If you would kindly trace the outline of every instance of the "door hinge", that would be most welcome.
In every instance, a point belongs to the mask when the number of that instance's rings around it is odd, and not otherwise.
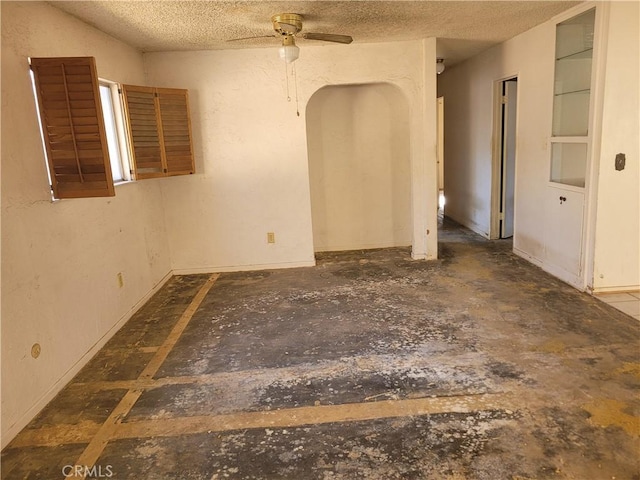
[[[506,95],[504,96],[502,96],[501,101],[502,104],[507,104],[508,98]]]
[[[118,94],[122,95],[122,89],[120,88],[117,89],[118,93]]]
[[[500,221],[504,221],[505,217],[504,212],[500,212],[498,217]]]

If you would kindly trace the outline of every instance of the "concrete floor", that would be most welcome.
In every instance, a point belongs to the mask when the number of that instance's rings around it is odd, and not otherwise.
[[[87,478],[162,479],[522,479],[640,479],[640,323],[620,311],[566,285],[512,254],[509,241],[490,242],[447,222],[441,232],[440,261],[411,261],[408,248],[320,254],[315,268],[174,277],[147,305],[143,307],[42,413],[2,452],[2,479],[61,479],[64,465],[94,466]]]

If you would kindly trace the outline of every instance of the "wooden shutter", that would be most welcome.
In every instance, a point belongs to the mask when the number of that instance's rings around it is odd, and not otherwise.
[[[188,100],[188,94],[186,90],[123,85],[122,90],[130,138],[133,168],[136,179],[152,178],[170,175],[179,175],[195,173]]]
[[[51,176],[54,198],[68,198],[114,196],[115,193],[107,144],[95,61],[94,57],[76,57],[72,58],[31,58],[31,67],[34,75],[45,147]]]
[[[152,178],[164,176],[166,168],[162,153],[160,128],[156,112],[156,97],[155,88],[129,85],[122,85],[122,91],[129,134],[133,172],[136,179]]]
[[[194,163],[188,97],[188,90],[157,88],[157,97],[161,123],[163,144],[166,161],[167,175],[173,175],[194,174]]]

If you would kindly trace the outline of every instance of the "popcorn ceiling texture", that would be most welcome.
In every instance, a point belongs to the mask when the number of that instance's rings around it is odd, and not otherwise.
[[[445,57],[449,65],[474,55],[491,46],[504,41],[543,22],[580,2],[569,1],[289,1],[197,1],[54,1],[50,4],[145,52],[265,47],[279,45],[270,20],[272,15],[285,12],[298,13],[304,15],[303,32],[350,34],[356,42],[380,42],[410,40],[433,37],[438,38],[438,56]],[[228,42],[232,39],[263,35],[275,37]],[[299,45],[324,43],[300,38]]]

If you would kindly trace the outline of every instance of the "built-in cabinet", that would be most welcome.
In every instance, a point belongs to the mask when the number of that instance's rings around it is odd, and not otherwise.
[[[546,217],[545,234],[545,263],[556,275],[577,286],[581,286],[583,275],[582,258],[585,200],[591,150],[591,121],[595,23],[597,9],[594,8],[556,24],[554,89],[553,96],[553,112],[549,146],[549,174],[545,206]]]
[[[545,210],[551,213],[547,215],[546,230],[549,234],[545,241],[545,260],[552,268],[553,273],[568,281],[573,280],[563,272],[571,273],[577,276],[580,271],[581,263],[584,204],[584,193],[577,190],[569,190],[556,186],[550,186],[545,197]]]

